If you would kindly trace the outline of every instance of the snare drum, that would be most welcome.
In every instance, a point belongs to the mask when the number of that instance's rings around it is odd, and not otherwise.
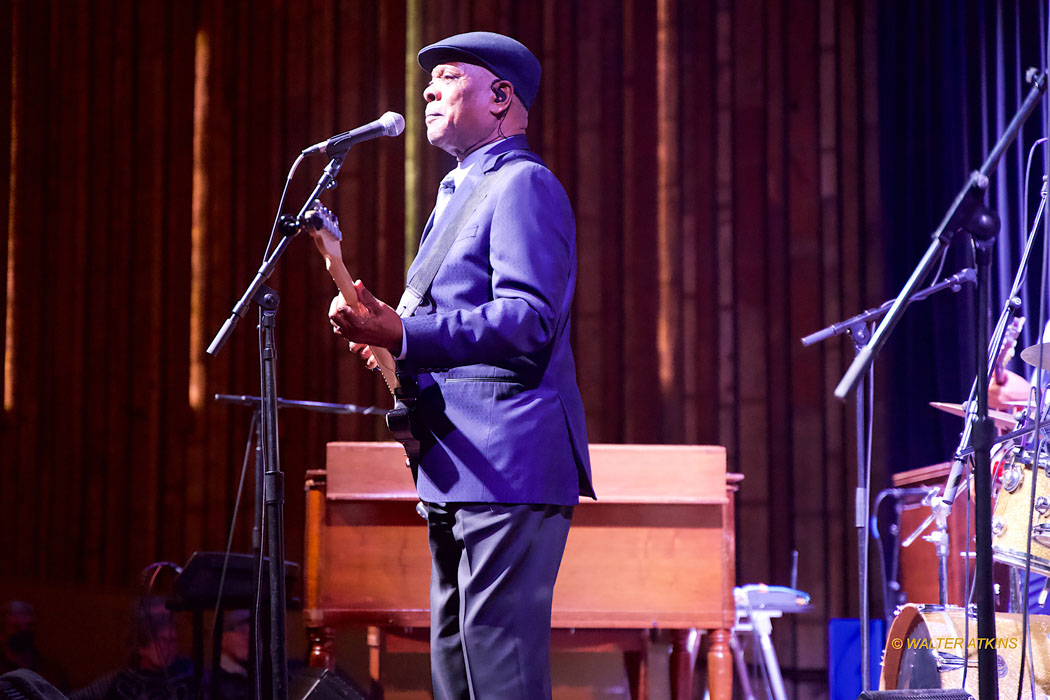
[[[909,604],[901,608],[890,629],[883,659],[883,670],[880,687],[885,690],[933,688],[962,688],[963,665],[968,666],[965,691],[978,698],[978,667],[977,620],[972,613],[969,622],[969,641],[965,636],[965,623],[962,608]],[[996,613],[996,648],[1000,695],[1012,698],[1016,693],[1020,667],[1022,621],[1020,614]],[[1045,697],[1050,691],[1050,616],[1032,614],[1029,619],[1031,644],[1025,655],[1033,661],[1037,697]],[[1032,698],[1028,670],[1024,674],[1024,695]]]
[[[1002,466],[1001,481],[992,519],[993,555],[995,560],[1015,567],[1024,568],[1029,536],[1028,526],[1031,500],[1032,452],[1014,446]],[[1050,461],[1045,455],[1040,461],[1040,470],[1037,475],[1035,509],[1031,533],[1031,570],[1050,577],[1050,477],[1047,473]]]

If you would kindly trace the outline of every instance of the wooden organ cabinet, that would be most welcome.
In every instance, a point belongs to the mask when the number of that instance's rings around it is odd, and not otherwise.
[[[634,699],[647,697],[648,675],[645,653],[650,629],[669,629],[672,638],[671,685],[675,700],[690,699],[697,646],[690,643],[692,629],[706,630],[708,676],[712,700],[732,699],[732,666],[728,634],[734,622],[734,532],[733,495],[741,475],[727,475],[725,448],[714,446],[591,445],[593,480],[600,500],[583,499],[576,509],[554,594],[552,648],[587,650],[623,649]],[[368,626],[371,681],[381,684],[383,651],[425,651],[429,621],[428,601],[430,561],[425,521],[415,512],[418,501],[402,449],[397,443],[329,443],[326,469],[309,472],[307,483],[304,612],[310,643],[310,665],[333,667],[334,628]]]

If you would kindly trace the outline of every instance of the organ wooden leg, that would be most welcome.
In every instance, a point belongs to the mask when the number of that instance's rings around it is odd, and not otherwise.
[[[696,655],[695,645],[690,645],[691,630],[686,629],[671,630],[671,651],[669,665],[671,692],[671,700],[692,700],[693,674]]]
[[[710,644],[707,655],[708,686],[711,700],[732,700],[732,657],[729,643],[730,635],[729,631],[724,629],[710,631]]]
[[[307,662],[309,667],[335,670],[334,645],[334,630],[330,627],[322,626],[318,627],[308,627],[307,632],[309,648]]]
[[[380,686],[381,670],[381,663],[386,644],[385,639],[385,635],[382,629],[374,626],[367,627],[367,642],[369,649],[369,674],[373,688]]]
[[[624,659],[628,680],[629,689],[632,700],[649,700],[649,671],[648,656],[649,634],[647,630],[641,632],[642,640],[640,651],[625,651]]]

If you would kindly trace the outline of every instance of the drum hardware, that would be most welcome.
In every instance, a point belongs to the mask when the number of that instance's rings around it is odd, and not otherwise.
[[[1002,485],[1006,491],[1011,493],[1017,490],[1023,484],[1023,469],[1014,462],[1011,461],[1007,467],[1003,470]]]
[[[1045,496],[1040,496],[1036,498],[1034,506],[1035,511],[1044,516],[1050,509],[1050,499]]]
[[[935,651],[933,652],[938,672],[943,672],[956,670],[967,666],[971,668],[976,668],[977,664],[976,660],[968,661],[963,657],[945,652]]]
[[[901,547],[910,547],[931,524],[935,527],[935,532],[922,538],[935,545],[938,559],[938,601],[944,604],[948,602],[947,579],[948,559],[950,555],[950,544],[947,531],[947,518],[950,510],[942,498],[938,497],[936,490],[931,489],[923,499],[922,505],[931,507],[931,514],[920,526],[901,542]],[[991,455],[993,476],[1002,470],[1004,480],[1015,482],[1014,489],[1019,488],[1023,480],[1023,469],[1018,463],[1016,453],[1023,454],[1013,441],[1001,438]],[[1005,523],[999,523],[1000,531],[1005,527]],[[1046,464],[1050,468],[1050,460]],[[956,490],[956,497],[960,493]],[[966,556],[966,552],[959,555]],[[935,403],[930,405],[939,406]]]
[[[901,543],[901,547],[909,547],[927,527],[931,522],[934,526],[934,532],[928,535],[923,536],[923,540],[934,544],[938,561],[938,600],[941,605],[948,605],[948,577],[947,572],[950,553],[950,545],[947,520],[949,514],[948,508],[939,503],[937,492],[930,490],[923,499],[922,505],[931,507],[931,515],[924,524]]]
[[[887,547],[887,541],[898,543],[902,537],[901,530],[902,516],[905,512],[919,508],[924,500],[940,491],[936,486],[912,486],[887,488],[878,493],[872,506],[873,538],[879,550],[879,557],[883,595],[882,617],[887,623],[893,619],[896,607],[907,602],[907,596],[902,589],[901,576],[901,550],[899,546]],[[892,507],[884,509],[882,504],[888,500]]]
[[[1035,421],[1026,419],[1018,422],[1018,427],[993,439],[993,447],[1015,442],[1018,438],[1026,438],[1036,433],[1036,426]],[[1040,440],[1050,441],[1050,424],[1048,416],[1039,422]],[[959,460],[968,458],[974,454],[972,446],[961,449],[956,456]],[[952,491],[957,495],[959,486]]]
[[[1025,550],[1014,550],[993,545],[993,554],[995,561],[1023,570],[1026,567]],[[1032,572],[1045,576],[1050,576],[1050,559],[1033,555],[1030,557],[1032,564]]]
[[[1050,578],[1046,578],[1044,581],[1044,584],[1039,594],[1037,601],[1038,606],[1043,607],[1046,603],[1047,598],[1050,591]]]
[[[978,664],[976,659],[971,660],[967,660],[960,656],[946,652],[940,651],[933,651],[932,653],[938,673],[946,673],[962,669],[964,666],[969,668],[976,669]],[[1004,678],[1009,669],[1007,663],[1001,655],[997,655],[997,674],[999,678]]]
[[[961,611],[962,607],[954,605],[924,604],[907,603],[896,607],[893,614],[895,618],[903,614],[906,609],[913,609],[923,615],[929,614],[940,613],[947,611]],[[968,617],[975,620],[977,616],[976,604],[970,603],[967,607]],[[972,557],[974,553],[968,553]],[[964,556],[965,552],[959,555]]]
[[[1032,532],[1034,541],[1045,547],[1050,547],[1050,524],[1042,523],[1034,526]]]

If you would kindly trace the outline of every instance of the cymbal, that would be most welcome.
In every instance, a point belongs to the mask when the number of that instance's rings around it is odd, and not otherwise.
[[[1050,343],[1043,343],[1033,345],[1021,351],[1020,356],[1025,363],[1035,367],[1039,367],[1040,352],[1042,354],[1043,363],[1041,369],[1050,370]]]
[[[1016,421],[1010,413],[994,409],[989,409],[989,416],[997,428],[1010,431],[1016,427]],[[931,406],[937,409],[956,416],[964,417],[967,413],[964,404],[940,402],[930,402]]]
[[[1029,401],[1025,400],[1019,400],[1015,401],[1004,401],[999,404],[1010,408],[1025,408],[1029,407]]]

